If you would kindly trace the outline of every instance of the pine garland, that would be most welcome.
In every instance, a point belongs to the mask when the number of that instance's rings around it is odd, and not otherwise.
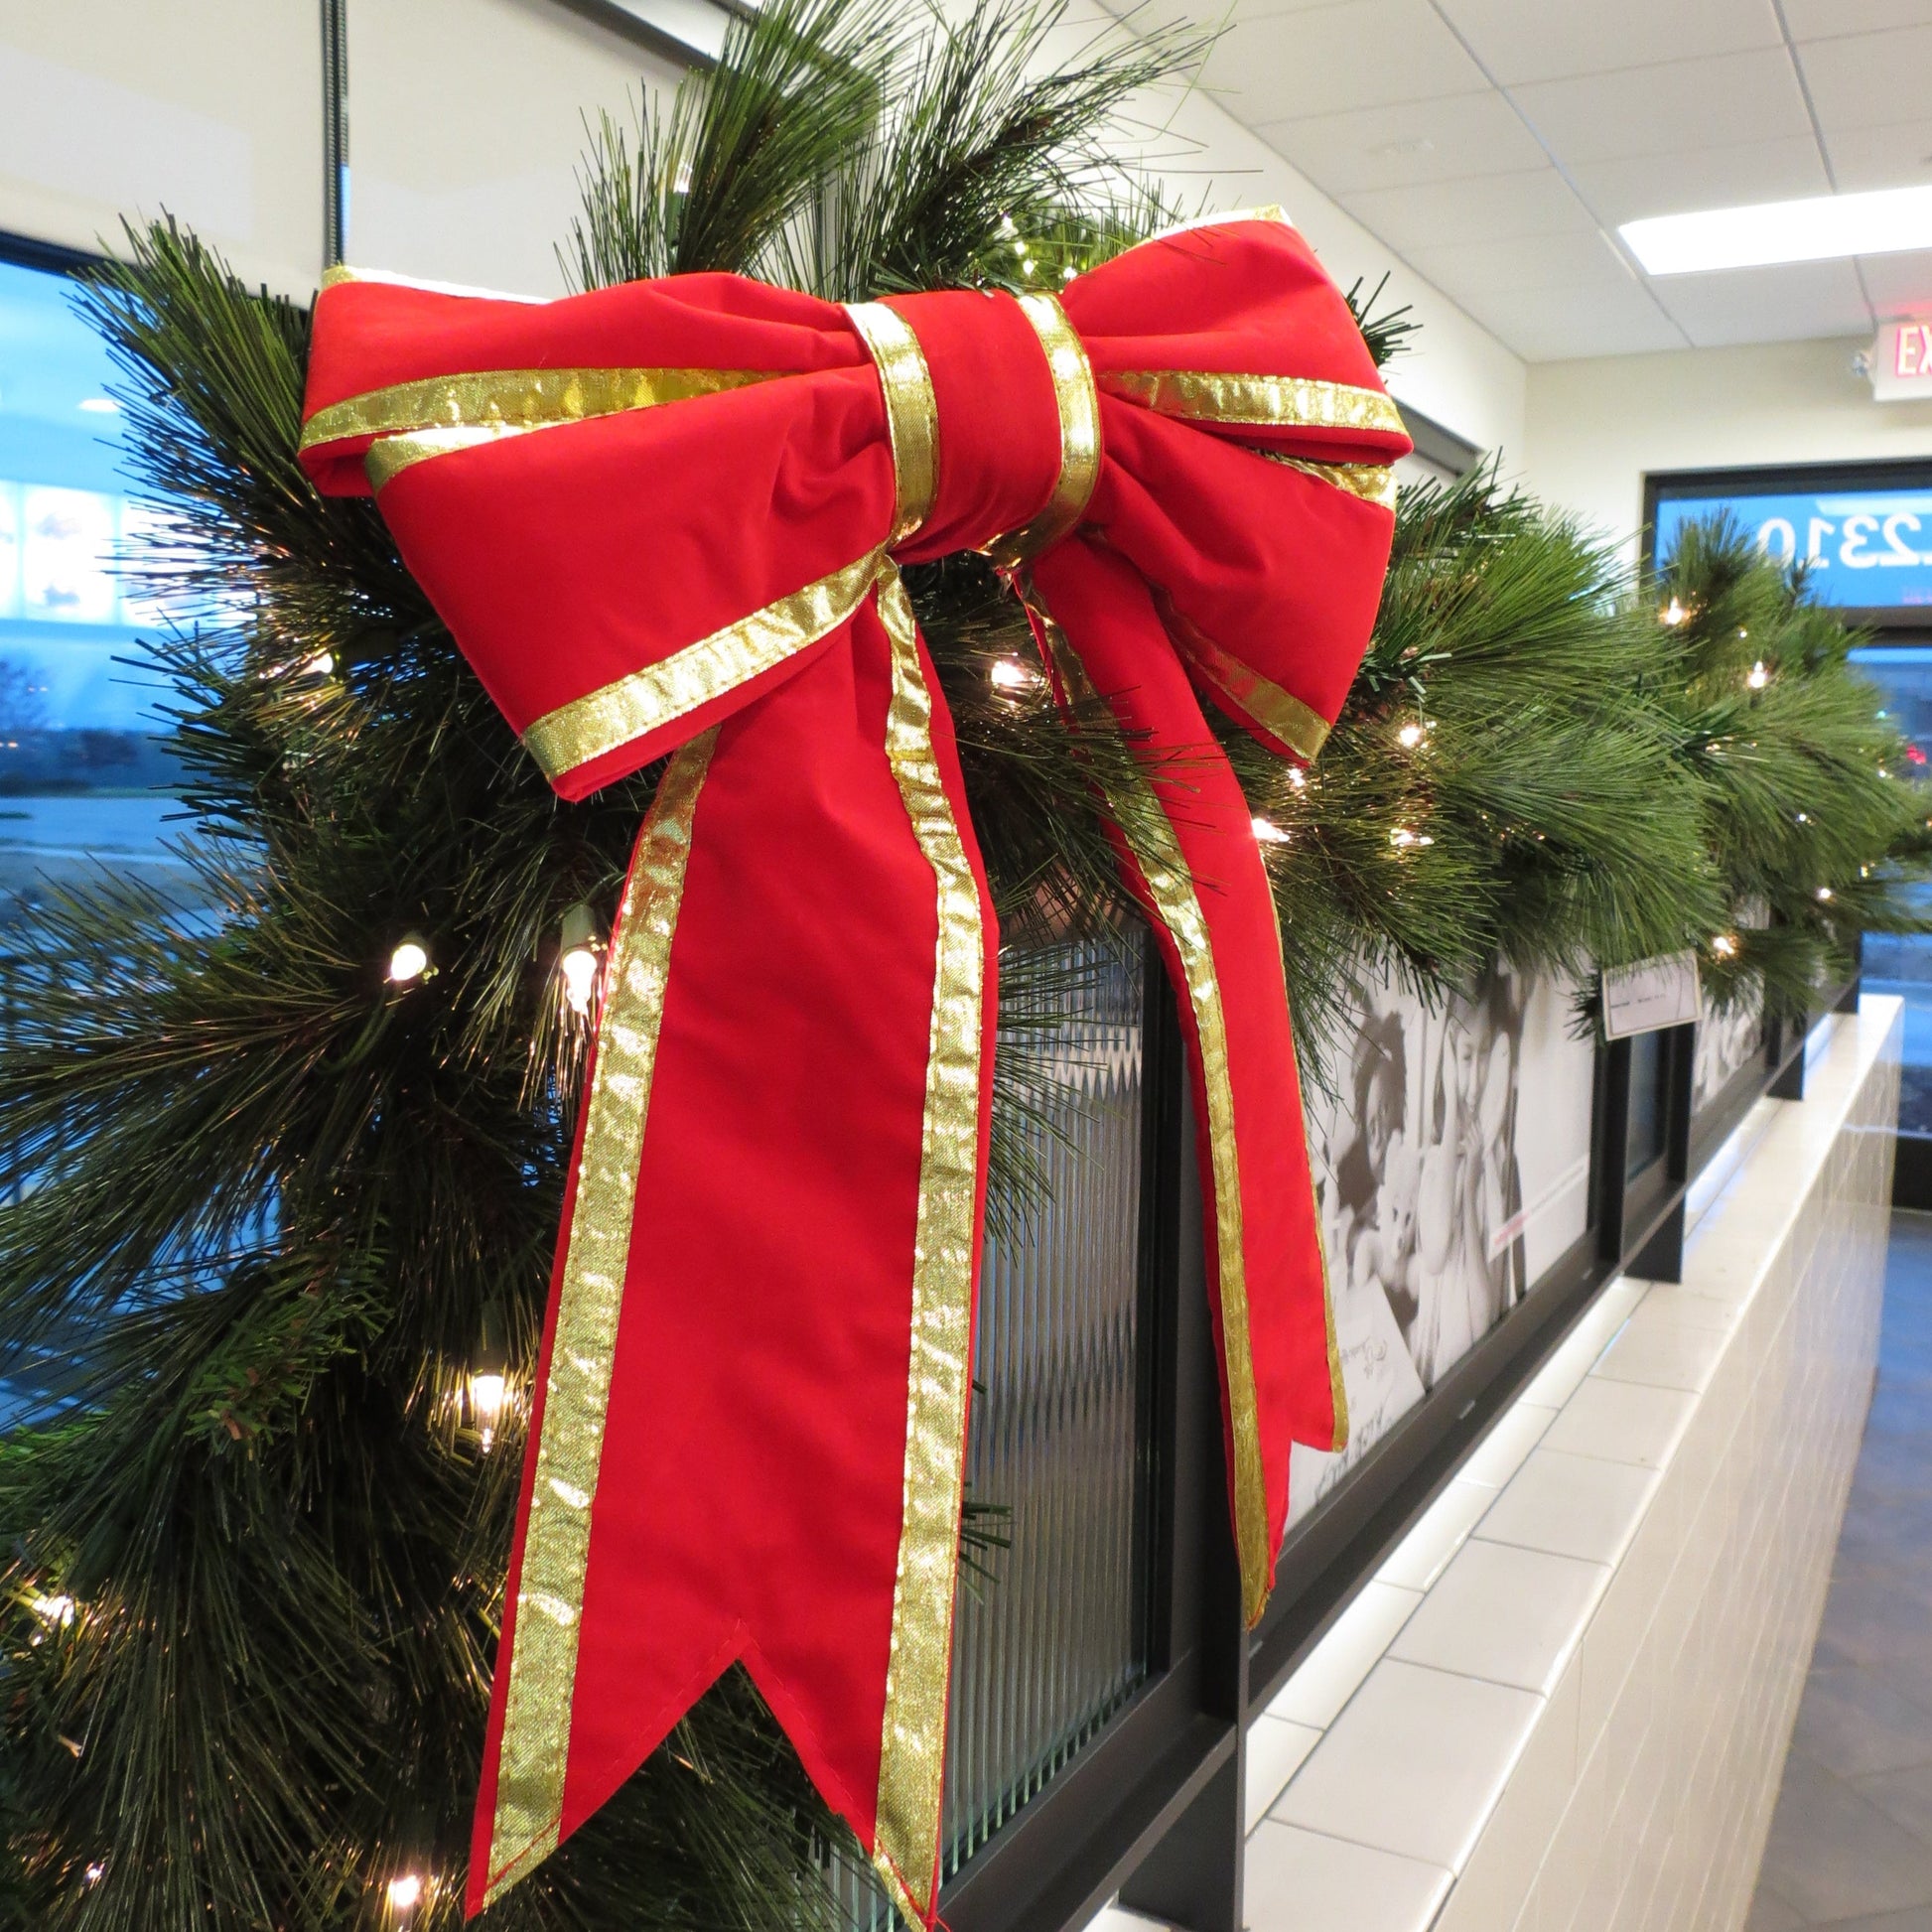
[[[416,1926],[454,1926],[521,1449],[515,1413],[486,1451],[463,1396],[486,1332],[528,1384],[586,1035],[556,992],[557,930],[570,905],[611,906],[654,770],[574,806],[555,800],[466,669],[367,502],[319,499],[295,464],[308,313],[242,287],[195,237],[168,223],[135,229],[85,301],[113,347],[138,481],[178,521],[143,562],[187,625],[149,646],[179,728],[201,913],[110,883],[54,901],[18,1034],[0,1049],[1,1188],[0,1320],[14,1359],[60,1359],[72,1403],[0,1445],[2,1923],[102,1932],[376,1926],[390,1876],[431,1874]],[[1389,967],[1436,998],[1495,960],[1571,972],[1694,944],[1715,993],[1799,1008],[1859,928],[1920,929],[1898,889],[1926,869],[1928,828],[1842,629],[1730,530],[1693,535],[1664,579],[1632,588],[1602,545],[1489,475],[1406,492],[1375,641],[1320,765],[1303,784],[1231,728],[1225,736],[1253,807],[1288,835],[1269,850],[1297,1015],[1313,1069],[1363,971]],[[1200,49],[1181,36],[1095,47],[1041,76],[1035,65],[1057,11],[990,0],[958,27],[914,36],[872,0],[785,0],[732,26],[722,65],[628,128],[598,126],[566,268],[581,285],[703,267],[755,271],[841,299],[933,285],[1048,286],[1173,215],[1108,150],[1112,119]],[[1056,937],[1135,943],[1092,782],[1041,683],[994,683],[996,661],[1035,662],[1021,614],[981,563],[958,558],[907,575],[958,727],[968,789],[1007,942],[992,1176],[996,1226],[1018,1240],[1043,1193],[1028,1133],[1066,1103],[1042,1041],[1088,990]],[[838,1833],[743,1677],[713,1692],[608,1809],[486,1919],[513,1928],[663,1928],[832,1924],[817,1868]],[[394,944],[424,934],[435,973],[404,989],[383,977]],[[1401,349],[1401,313],[1363,318],[1378,355]]]

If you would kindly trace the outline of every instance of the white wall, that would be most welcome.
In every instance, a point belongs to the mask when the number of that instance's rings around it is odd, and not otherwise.
[[[318,0],[0,0],[0,230],[87,250],[118,237],[120,217],[175,213],[218,247],[245,279],[307,296],[321,263],[323,226],[321,36]]]
[[[88,248],[113,231],[119,211],[175,210],[221,248],[246,278],[306,296],[322,262],[321,52],[317,0],[87,0],[86,5],[0,0],[0,229]],[[583,117],[607,108],[628,120],[635,91],[674,83],[671,65],[551,0],[352,0],[348,10],[350,260],[362,265],[541,295],[562,290],[554,253],[576,206],[575,172],[586,146]],[[1392,272],[1386,301],[1411,303],[1424,331],[1389,378],[1399,396],[1473,443],[1518,459],[1525,439],[1525,365],[1202,92],[1165,93],[1147,102],[1148,126],[1121,129],[1123,152],[1143,151],[1184,206],[1231,209],[1271,202],[1284,205],[1342,285]],[[1080,0],[1049,52],[1076,55],[1098,31],[1125,32],[1091,0]]]
[[[1641,522],[1643,477],[1646,471],[1818,462],[1932,457],[1932,403],[1874,403],[1868,381],[1851,367],[1860,341],[1813,341],[1679,351],[1529,365],[1524,478],[1531,488],[1618,537],[1632,536]]]
[[[555,250],[565,239],[579,204],[577,173],[588,145],[587,123],[606,111],[628,130],[639,91],[674,85],[678,69],[635,44],[549,0],[351,0],[348,9],[350,203],[346,256],[354,265],[517,293],[554,297],[566,291]]]

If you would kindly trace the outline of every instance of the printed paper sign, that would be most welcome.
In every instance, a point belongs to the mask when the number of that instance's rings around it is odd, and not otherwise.
[[[1696,952],[1687,948],[1679,953],[1657,956],[1601,972],[1604,1036],[1614,1039],[1698,1021],[1701,1011]]]

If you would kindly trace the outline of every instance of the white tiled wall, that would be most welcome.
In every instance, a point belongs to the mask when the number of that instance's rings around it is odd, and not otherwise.
[[[1682,1286],[1619,1281],[1604,1294],[1253,1727],[1249,1746],[1247,1924],[1255,1932],[1733,1932],[1745,1915],[1826,1587],[1875,1365],[1898,1081],[1900,1003],[1867,998],[1859,1016],[1828,1021],[1803,1103],[1761,1102],[1698,1191]]]

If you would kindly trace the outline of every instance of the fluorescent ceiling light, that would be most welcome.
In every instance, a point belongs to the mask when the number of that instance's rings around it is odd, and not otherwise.
[[[1668,275],[1932,248],[1932,187],[1912,187],[1741,207],[1641,219],[1622,224],[1620,232],[1648,274]]]

